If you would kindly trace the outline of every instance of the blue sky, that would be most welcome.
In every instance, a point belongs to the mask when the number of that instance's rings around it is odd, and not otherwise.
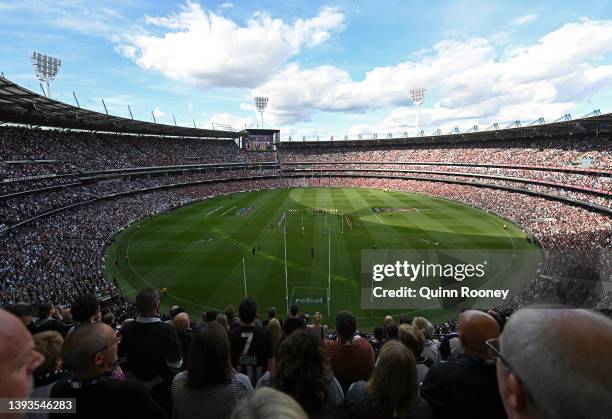
[[[0,0],[1,71],[11,80],[40,93],[28,56],[34,50],[61,58],[63,65],[50,90],[56,99],[74,104],[71,92],[75,91],[82,106],[103,112],[101,97],[112,114],[128,116],[128,103],[137,119],[150,120],[154,110],[159,122],[171,123],[174,114],[179,124],[210,127],[212,122],[230,124],[237,129],[259,124],[252,102],[253,95],[270,96],[269,108],[264,115],[266,127],[280,127],[283,137],[344,135],[415,132],[415,110],[408,93],[410,88],[425,87],[429,90],[421,111],[421,126],[427,134],[439,128],[446,132],[457,126],[463,131],[477,123],[482,129],[494,122],[506,124],[518,118],[525,123],[542,116],[549,122],[569,111],[575,118],[598,108],[603,112],[612,112],[612,5],[607,1],[526,2],[478,1],[302,1],[282,2],[260,1],[177,2],[165,1],[80,1]]]

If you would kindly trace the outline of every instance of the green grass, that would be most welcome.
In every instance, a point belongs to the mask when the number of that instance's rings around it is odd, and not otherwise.
[[[288,292],[296,297],[316,297],[320,294],[325,295],[328,281],[328,240],[331,240],[331,314],[347,309],[354,312],[363,328],[379,323],[385,314],[398,314],[402,310],[362,310],[360,304],[361,249],[421,249],[434,248],[429,242],[438,242],[436,249],[495,249],[534,248],[525,242],[525,236],[520,228],[491,214],[451,201],[413,194],[369,189],[303,188],[299,189],[281,189],[243,193],[209,199],[140,222],[121,232],[107,251],[105,274],[107,278],[116,277],[127,294],[131,295],[146,286],[168,289],[168,295],[161,301],[164,311],[172,305],[182,305],[198,320],[207,308],[223,309],[229,304],[236,306],[244,296],[243,259],[246,272],[248,294],[256,298],[262,317],[269,306],[274,305],[282,312],[285,306],[285,276],[283,230],[278,224],[282,213],[287,212],[287,250]],[[434,321],[442,321],[457,314],[457,308],[417,311]],[[341,233],[341,215],[312,215],[311,208],[334,209],[351,217],[352,230],[345,224]],[[385,213],[373,212],[373,207],[416,208],[420,211]],[[301,306],[302,312],[327,311],[326,307],[314,304]],[[256,206],[249,215],[238,215],[238,209]],[[290,214],[289,209],[297,209],[299,214]],[[326,222],[330,233],[324,232]],[[313,246],[316,254],[310,257]],[[499,263],[514,263],[506,260]]]

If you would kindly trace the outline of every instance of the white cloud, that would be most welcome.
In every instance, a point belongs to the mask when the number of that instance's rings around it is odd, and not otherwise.
[[[220,5],[219,8],[224,9],[229,9],[234,8],[234,4],[230,2],[225,2]]]
[[[270,121],[280,125],[310,120],[313,114],[320,111],[366,112],[378,109],[390,109],[389,113],[383,124],[385,128],[409,128],[414,126],[414,109],[408,95],[409,88],[425,86],[431,93],[421,112],[422,126],[441,126],[451,129],[456,125],[468,125],[477,120],[490,121],[530,120],[542,116],[550,120],[568,111],[597,91],[612,84],[612,66],[604,64],[601,59],[612,56],[612,21],[583,19],[577,22],[566,24],[528,46],[509,46],[502,50],[488,39],[443,40],[413,59],[390,66],[373,68],[360,80],[353,80],[347,72],[331,65],[304,69],[297,63],[290,63],[265,83],[253,90],[251,94],[270,97],[267,114]]]
[[[146,17],[145,21],[153,31],[146,34],[126,35],[116,49],[143,68],[159,71],[171,79],[182,80],[203,87],[253,87],[265,81],[304,47],[314,47],[329,40],[333,34],[343,30],[344,17],[337,8],[324,7],[315,18],[297,19],[290,24],[262,12],[257,12],[242,26],[227,18],[206,10],[199,4],[188,0],[179,13],[163,17]]]
[[[234,130],[241,130],[247,128],[255,127],[258,122],[253,116],[242,116],[236,115],[229,113],[215,113],[210,116],[208,125],[211,125],[211,123],[218,124],[222,124],[231,126]]]
[[[166,116],[166,113],[159,109],[161,108],[158,107],[157,106],[153,112],[153,116],[154,115],[156,119],[163,118]]]
[[[533,22],[538,19],[539,16],[536,14],[525,14],[527,15],[520,16],[513,19],[512,19],[511,23],[514,25],[518,26],[525,25],[529,23]]]

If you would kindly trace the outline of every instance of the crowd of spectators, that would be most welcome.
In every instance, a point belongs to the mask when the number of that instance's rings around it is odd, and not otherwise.
[[[307,315],[299,315],[296,307],[282,320],[271,306],[266,325],[258,318],[258,305],[252,298],[245,298],[239,305],[236,319],[231,308],[213,320],[193,324],[184,309],[174,306],[167,315],[161,314],[159,292],[147,287],[135,296],[132,315],[120,324],[108,320],[112,312],[102,315],[101,305],[93,294],[80,296],[62,316],[49,304],[40,304],[38,318],[17,304],[0,311],[0,371],[5,379],[0,382],[0,395],[13,398],[40,397],[76,399],[76,417],[225,418],[394,418],[435,419],[453,417],[488,418],[607,418],[612,407],[608,394],[612,384],[608,349],[612,344],[612,319],[593,311],[558,308],[526,308],[518,310],[462,310],[457,319],[436,326],[424,317],[388,316],[371,334],[360,331],[354,314],[345,311],[337,313],[333,332],[322,335],[309,324]],[[282,332],[278,346],[274,349],[269,325],[300,318],[288,335]]]

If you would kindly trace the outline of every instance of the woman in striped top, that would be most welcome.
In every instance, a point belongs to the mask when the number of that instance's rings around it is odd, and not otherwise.
[[[187,370],[178,374],[173,380],[172,389],[173,405],[172,418],[178,419],[199,418],[224,418],[228,417],[237,401],[243,394],[254,391],[248,377],[235,371],[231,366],[230,355],[230,344],[227,332],[218,322],[211,322],[196,332],[192,339],[189,351]]]

